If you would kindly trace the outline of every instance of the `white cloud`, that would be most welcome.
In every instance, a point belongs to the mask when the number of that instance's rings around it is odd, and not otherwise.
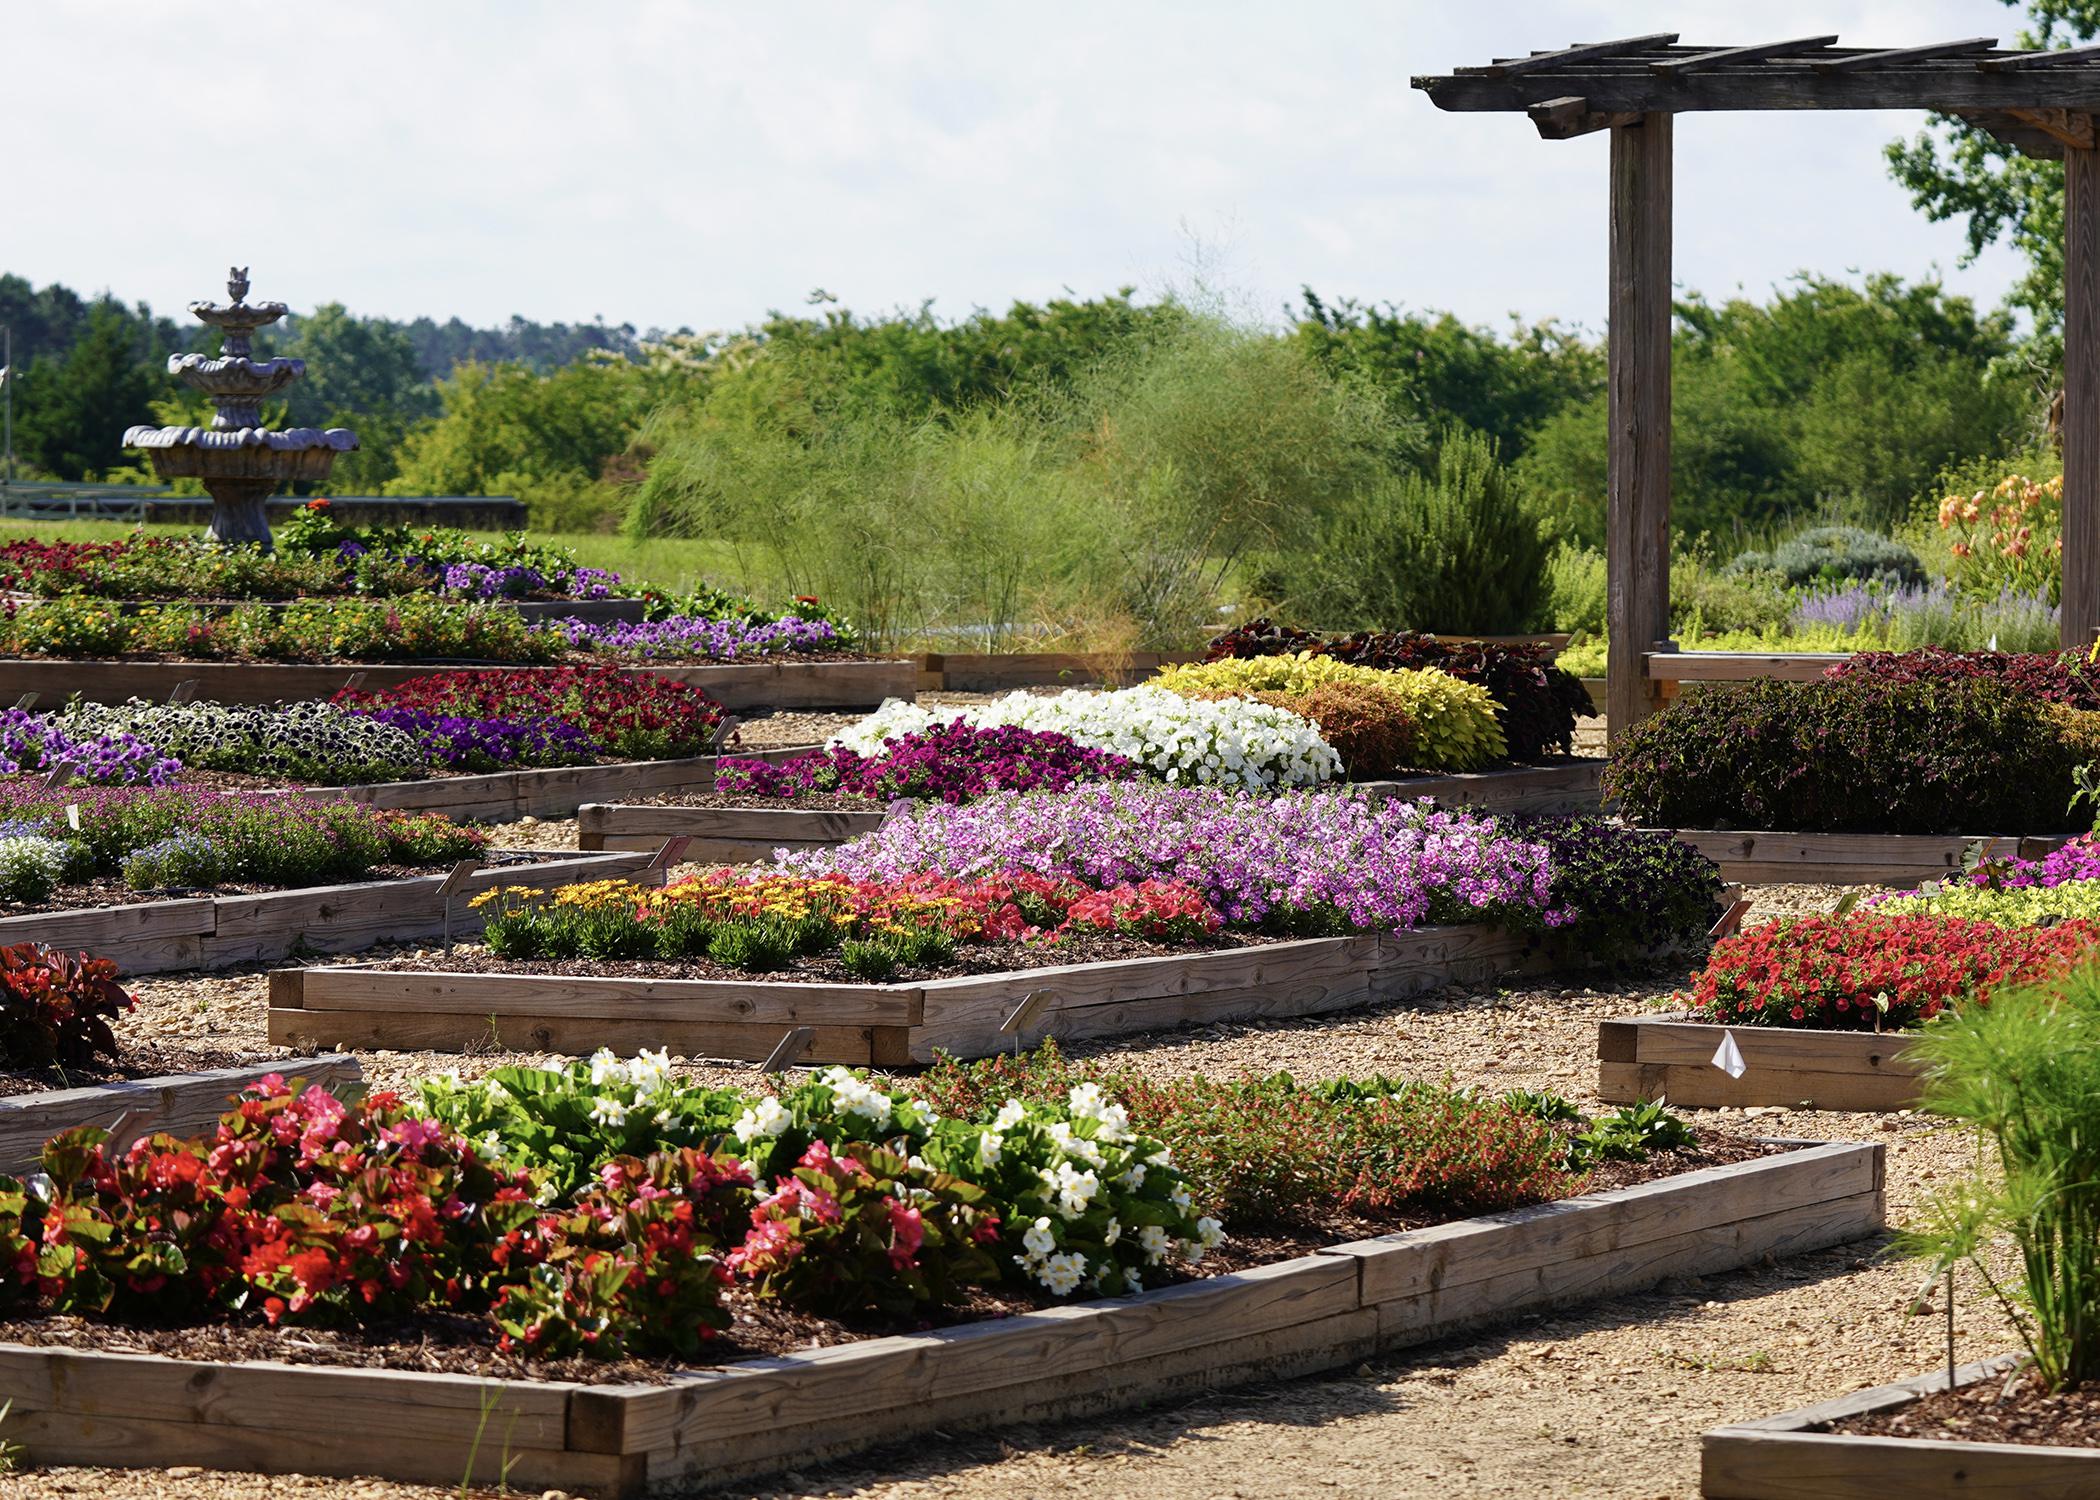
[[[1408,76],[1536,47],[1675,27],[1716,44],[1829,30],[1887,45],[2013,30],[2017,17],[1993,0],[1774,0],[1757,8],[1682,0],[1260,4],[1079,0],[1054,9],[973,3],[525,3],[370,0],[318,9],[242,0],[131,0],[100,6],[17,5],[9,17],[12,217],[4,269],[175,307],[215,292],[225,263],[253,262],[258,295],[402,316],[579,318],[704,327],[736,325],[824,285],[861,310],[935,299],[943,311],[1181,278],[1191,225],[1224,260],[1212,273],[1272,313],[1308,282],[1323,291],[1499,319],[1507,311],[1601,323],[1605,221],[1603,141],[1541,142],[1521,117],[1443,114],[1407,86]],[[1692,116],[1679,123],[1677,273],[1684,285],[1760,292],[1801,268],[1944,269],[1959,288],[1994,302],[2017,269],[2003,251],[1958,274],[1959,226],[1926,224],[1885,175],[1880,146],[1919,121],[1902,115]]]

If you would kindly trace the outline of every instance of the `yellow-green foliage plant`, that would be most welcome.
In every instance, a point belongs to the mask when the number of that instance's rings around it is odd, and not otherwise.
[[[1493,698],[1482,688],[1435,669],[1382,670],[1341,662],[1326,656],[1300,652],[1165,667],[1155,679],[1155,686],[1190,697],[1253,696],[1264,694],[1302,695],[1330,685],[1355,685],[1386,689],[1398,699],[1414,728],[1412,759],[1425,770],[1469,771],[1507,757],[1507,748]]]

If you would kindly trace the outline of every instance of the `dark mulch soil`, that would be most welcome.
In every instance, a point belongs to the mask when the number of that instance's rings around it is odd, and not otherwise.
[[[2004,1378],[1985,1379],[1955,1391],[1930,1392],[1899,1408],[1849,1417],[1831,1425],[1830,1431],[1847,1434],[1945,1441],[2100,1448],[2100,1387],[2089,1386],[2061,1392],[2048,1392],[2030,1375],[2015,1382],[2008,1396]]]
[[[231,1067],[254,1061],[254,1053],[185,1043],[141,1040],[125,1042],[118,1057],[83,1065],[38,1069],[9,1067],[0,1062],[0,1097],[74,1088],[158,1076]]]
[[[247,883],[191,888],[182,887],[136,890],[115,876],[60,886],[46,901],[25,905],[0,902],[0,916],[24,915],[65,910],[96,909],[178,899],[260,894],[277,891],[314,888]],[[355,876],[334,876],[313,882],[313,886],[373,883],[427,876],[449,870],[450,865],[420,866],[381,865]],[[574,856],[573,850],[487,852],[479,858],[485,868],[520,867]]]
[[[0,1343],[151,1354],[209,1362],[268,1360],[304,1365],[375,1368],[520,1379],[663,1383],[676,1371],[1009,1316],[1064,1303],[1017,1288],[969,1289],[960,1305],[924,1319],[827,1319],[763,1303],[738,1286],[725,1299],[733,1324],[689,1360],[528,1360],[497,1348],[492,1326],[478,1315],[430,1313],[409,1321],[342,1329],[290,1325],[275,1329],[255,1321],[145,1326],[70,1315],[0,1319]],[[1447,1222],[1463,1213],[1362,1213],[1323,1207],[1307,1211],[1289,1223],[1246,1225],[1202,1262],[1158,1284],[1207,1278],[1302,1256],[1328,1245]],[[1615,1164],[1592,1177],[1589,1191],[1601,1191],[1773,1153],[1785,1148],[1725,1135],[1705,1134],[1691,1151],[1657,1153],[1643,1162]]]
[[[618,805],[708,808],[739,810],[777,809],[805,811],[848,811],[859,812],[882,811],[887,804],[869,798],[843,793],[817,793],[796,797],[780,797],[710,791],[706,792],[672,793],[640,797],[620,796]]]
[[[600,978],[868,983],[850,972],[836,953],[795,958],[786,968],[762,972],[735,968],[708,960],[503,959],[478,946],[461,946],[438,958],[399,957],[372,962],[367,967],[400,971],[534,975]],[[1071,937],[1054,942],[972,942],[959,947],[952,962],[941,966],[900,966],[889,982],[902,983],[1128,959],[1173,956],[1196,952],[1258,947],[1288,939],[1255,934],[1226,933],[1211,941],[1175,944],[1110,934]]]

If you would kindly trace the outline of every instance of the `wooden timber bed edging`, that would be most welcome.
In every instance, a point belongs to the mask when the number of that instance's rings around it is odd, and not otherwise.
[[[87,1124],[111,1130],[113,1147],[120,1148],[157,1131],[188,1135],[208,1128],[224,1112],[228,1098],[271,1074],[324,1087],[342,1097],[362,1089],[363,1077],[358,1059],[338,1052],[309,1057],[265,1061],[224,1068],[156,1076],[0,1097],[0,1172],[18,1174],[36,1163],[44,1143],[59,1132]]]
[[[1746,884],[1802,883],[1912,886],[1960,872],[1973,849],[1993,858],[2040,858],[2069,842],[2075,834],[2035,836],[1837,833],[1680,828],[1658,830],[1692,846],[1720,865],[1723,880]]]
[[[1711,1275],[1872,1235],[1884,1226],[1883,1149],[1878,1143],[1786,1143],[1795,1150],[1601,1193],[1328,1248],[1293,1260],[1131,1296],[679,1373],[666,1385],[537,1382],[265,1362],[217,1364],[64,1347],[0,1345],[0,1400],[12,1401],[6,1430],[38,1463],[213,1468],[381,1477],[419,1483],[506,1482],[525,1491],[553,1487],[619,1497],[684,1480],[735,1482],[929,1435],[1115,1410],[1227,1385],[1329,1369],[1515,1315],[1633,1293],[1674,1275]]]
[[[1680,1014],[1600,1021],[1598,1033],[1598,1093],[1605,1102],[1619,1104],[1664,1098],[1673,1106],[1699,1108],[1779,1106],[1845,1111],[1894,1111],[1917,1107],[1922,1086],[1919,1065],[1909,1057],[1912,1034],[1709,1023]],[[1746,1068],[1739,1078],[1712,1064],[1728,1033],[1732,1033]]]
[[[1906,1406],[1922,1395],[1947,1389],[1949,1373],[1943,1368],[1929,1375],[1871,1389],[1776,1416],[1728,1425],[1706,1432],[1701,1439],[1701,1494],[1708,1500],[1955,1500],[1987,1496],[2024,1500],[2086,1500],[2100,1491],[2100,1448],[1855,1435],[1827,1431],[1833,1421]],[[1982,1381],[2002,1382],[2025,1357],[2008,1354],[1955,1369],[1956,1388]]]
[[[880,827],[886,810],[706,807],[586,802],[576,810],[581,849],[655,849],[668,837],[692,838],[686,857],[696,861],[739,863],[769,860],[776,849],[802,850],[835,846]],[[1601,803],[1602,759],[1564,758],[1544,765],[1507,767],[1486,771],[1334,784],[1331,790],[1359,789],[1381,797],[1434,798],[1448,806],[1464,806],[1487,812],[1550,812],[1595,810]]]
[[[335,662],[315,664],[40,658],[0,658],[0,699],[11,702],[32,691],[45,706],[55,706],[76,695],[95,703],[116,703],[135,697],[164,702],[181,683],[194,681],[196,700],[243,704],[330,697],[357,673],[369,688],[390,686],[414,677],[453,670],[550,671],[549,666],[454,662],[382,663]],[[729,709],[873,709],[888,698],[915,699],[919,672],[913,660],[815,660],[784,657],[741,662],[670,665],[608,661],[602,664],[698,686]]]
[[[604,1045],[624,1055],[644,1047],[667,1048],[675,1055],[764,1061],[792,1028],[807,1026],[812,1033],[792,1062],[890,1067],[931,1062],[937,1049],[965,1057],[990,1055],[1042,1040],[1120,1035],[1199,1022],[1323,1014],[1467,981],[1545,969],[1549,958],[1527,938],[1496,928],[1470,925],[1420,928],[1406,933],[1320,938],[908,983],[870,984],[772,980],[688,980],[400,970],[351,965],[279,970],[270,975],[269,1037],[274,1045],[457,1051],[489,1045],[581,1055]],[[1001,1023],[1037,991],[1053,997],[1019,1033],[1002,1032]]]
[[[505,821],[522,817],[566,817],[592,799],[636,793],[703,791],[713,787],[718,756],[711,755],[652,761],[621,762],[599,765],[515,769],[493,773],[314,788],[287,788],[262,794],[353,802],[377,808],[443,813],[454,818]],[[736,758],[776,761],[809,752],[813,745],[732,750]],[[662,839],[646,846],[654,850]]]
[[[127,976],[282,959],[301,947],[345,953],[383,941],[438,938],[445,930],[445,904],[436,894],[447,876],[433,875],[298,888],[255,894],[150,900],[108,907],[53,911],[0,918],[0,945],[33,940],[48,946],[111,958]],[[469,937],[482,928],[481,914],[469,906],[471,896],[496,885],[522,885],[545,889],[594,879],[641,876],[653,857],[639,853],[574,854],[481,868],[472,874],[451,900],[452,934]],[[486,855],[544,855],[545,851],[489,851]]]

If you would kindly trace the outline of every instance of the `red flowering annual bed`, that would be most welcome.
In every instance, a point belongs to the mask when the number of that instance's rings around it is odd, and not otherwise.
[[[664,676],[591,666],[517,670],[493,669],[433,673],[374,690],[342,690],[332,700],[340,706],[368,711],[407,709],[449,718],[556,721],[579,727],[590,740],[621,759],[648,760],[705,754],[723,714],[720,705],[703,690]]]
[[[1844,917],[1813,917],[1766,924],[1716,942],[1705,969],[1696,978],[1690,1002],[1694,1011],[1715,1022],[1843,1029],[1899,1029],[1928,1021],[1952,1004],[1986,1002],[1995,989],[2064,972],[2100,949],[2100,924],[2079,919],[2051,927],[2007,927],[1948,915],[1898,916],[1867,913]]]

